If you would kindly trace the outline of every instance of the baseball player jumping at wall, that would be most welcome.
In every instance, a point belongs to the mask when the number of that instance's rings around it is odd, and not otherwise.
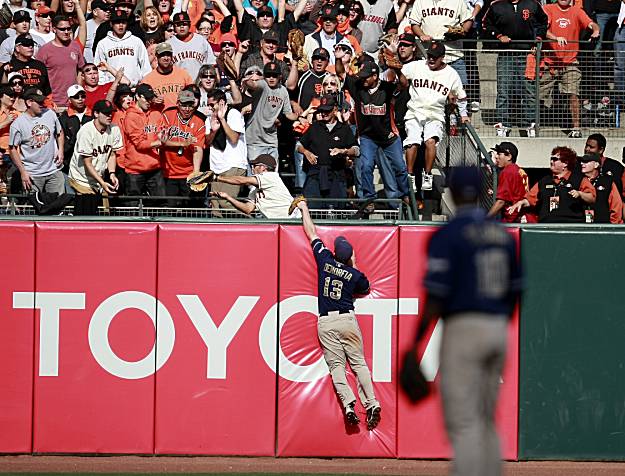
[[[317,265],[318,287],[318,335],[335,389],[343,405],[346,422],[352,426],[361,423],[355,411],[356,398],[346,379],[346,366],[347,360],[357,379],[360,399],[367,412],[366,420],[368,431],[376,428],[381,418],[381,407],[375,396],[370,372],[364,357],[362,335],[354,311],[354,294],[369,294],[370,287],[369,282],[365,275],[356,268],[356,258],[351,244],[342,236],[336,237],[334,255],[329,251],[317,235],[316,228],[311,218],[306,201],[299,197],[293,203],[301,210],[304,230],[311,243],[312,249]]]

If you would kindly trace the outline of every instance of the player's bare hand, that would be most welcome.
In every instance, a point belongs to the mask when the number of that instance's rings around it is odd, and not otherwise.
[[[499,41],[503,43],[509,43],[511,42],[511,38],[510,37],[506,35],[503,35],[499,37]]]
[[[345,55],[346,54],[343,48],[335,48],[334,53],[335,59],[338,60],[342,59]]]
[[[99,69],[103,71],[108,71],[109,69],[109,65],[105,62],[103,61],[98,64],[98,69]]]
[[[568,44],[568,42],[566,38],[562,37],[557,37],[556,40],[559,46],[564,46]]]
[[[581,197],[581,193],[577,190],[571,190],[569,193],[570,196],[574,198],[579,198]]]
[[[333,148],[329,150],[330,156],[336,156],[345,154],[345,149],[337,148]]]
[[[250,114],[252,111],[252,106],[253,105],[249,104],[247,105],[241,109],[241,114],[244,115]]]
[[[318,156],[309,151],[306,151],[304,155],[311,165],[316,165],[318,160]]]
[[[307,203],[306,200],[301,200],[303,201],[298,202],[296,206],[301,210],[303,211],[307,209],[308,209]]]

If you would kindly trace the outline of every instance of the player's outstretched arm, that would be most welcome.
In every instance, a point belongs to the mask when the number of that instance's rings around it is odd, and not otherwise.
[[[297,206],[301,210],[304,230],[308,238],[311,242],[316,239],[319,239],[316,231],[316,226],[312,220],[306,201],[300,201]]]

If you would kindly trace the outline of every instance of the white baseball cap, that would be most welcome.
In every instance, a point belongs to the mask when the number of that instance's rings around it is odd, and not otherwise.
[[[79,93],[79,92],[83,92],[85,91],[83,87],[77,84],[74,84],[68,88],[67,93],[68,97],[72,97]]]
[[[23,76],[21,73],[17,72],[12,72],[8,74],[8,81],[10,82],[14,77],[18,77],[23,78]]]

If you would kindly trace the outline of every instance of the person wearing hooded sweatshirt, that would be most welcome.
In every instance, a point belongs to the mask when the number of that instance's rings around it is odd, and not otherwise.
[[[97,64],[104,62],[114,69],[124,68],[124,75],[130,82],[131,86],[136,85],[147,75],[152,71],[147,51],[145,46],[141,40],[127,31],[128,19],[125,13],[118,10],[111,14],[111,20],[112,29],[107,34],[106,38],[99,42],[96,50],[94,63]],[[114,81],[114,77],[108,72],[100,72],[99,84],[105,84]]]

